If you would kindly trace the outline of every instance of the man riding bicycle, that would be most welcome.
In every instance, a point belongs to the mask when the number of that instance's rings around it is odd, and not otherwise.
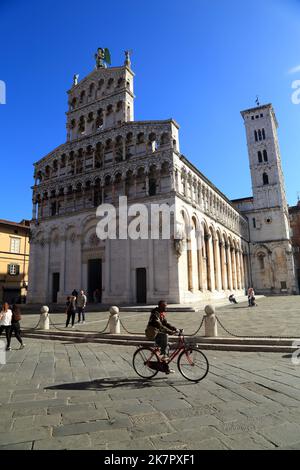
[[[155,340],[155,343],[159,346],[161,351],[162,359],[167,360],[168,358],[167,347],[168,349],[168,334],[172,335],[177,334],[181,331],[166,321],[166,312],[167,304],[165,300],[160,300],[157,307],[152,310],[147,327],[145,331],[145,334],[148,340]]]

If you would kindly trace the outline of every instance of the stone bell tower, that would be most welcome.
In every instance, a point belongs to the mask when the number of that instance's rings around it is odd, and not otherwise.
[[[245,124],[252,184],[253,196],[240,209],[249,219],[251,259],[253,285],[257,292],[266,293],[293,293],[296,289],[294,267],[290,234],[289,219],[279,145],[277,132],[278,124],[272,104],[267,104],[246,110],[241,112]]]

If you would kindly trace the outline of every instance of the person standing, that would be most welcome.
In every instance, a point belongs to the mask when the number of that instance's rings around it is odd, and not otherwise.
[[[10,333],[11,328],[12,312],[10,308],[9,309],[9,304],[5,302],[2,306],[2,308],[0,314],[0,337],[3,331],[5,331],[7,343],[6,350],[11,350],[10,343],[11,338]]]
[[[86,323],[85,322],[85,309],[87,302],[87,298],[84,292],[84,290],[81,290],[77,298],[77,303],[78,319],[78,323],[81,323],[81,314],[82,316],[82,324]]]
[[[11,340],[12,334],[14,333],[16,338],[20,344],[20,348],[18,349],[23,349],[25,345],[22,340],[21,335],[21,329],[20,325],[21,317],[21,312],[18,306],[14,304],[12,307],[12,316],[10,334],[10,342]]]
[[[68,327],[71,319],[72,321],[72,328],[74,328],[74,324],[76,312],[76,297],[72,295],[73,296],[68,297],[66,310],[67,318],[65,327]]]

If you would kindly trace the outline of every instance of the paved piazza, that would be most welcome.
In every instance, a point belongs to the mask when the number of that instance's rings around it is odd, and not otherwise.
[[[170,449],[300,449],[300,402],[299,383],[300,367],[292,364],[290,354],[274,353],[250,353],[215,351],[206,351],[210,364],[210,372],[205,380],[196,385],[185,381],[178,372],[168,377],[161,375],[147,383],[137,377],[131,365],[134,347],[92,343],[74,343],[70,340],[59,341],[27,338],[25,350],[17,350],[17,342],[13,338],[12,349],[7,355],[7,364],[0,366],[0,449],[100,449],[104,450],[139,449],[159,450]],[[258,307],[250,309],[243,305],[219,307],[217,313],[227,327],[241,334],[300,335],[300,304],[298,296],[282,298],[261,298]],[[169,313],[169,320],[191,331],[199,322],[199,313]],[[122,313],[126,325],[141,332],[149,314]],[[105,324],[106,312],[88,314],[86,329],[100,330]],[[37,316],[23,315],[23,326],[34,325]],[[51,317],[60,329],[64,317],[61,313]]]

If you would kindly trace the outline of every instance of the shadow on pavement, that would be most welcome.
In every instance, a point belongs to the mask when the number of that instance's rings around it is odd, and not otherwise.
[[[49,386],[44,388],[44,390],[85,390],[92,391],[90,390],[101,391],[108,391],[115,388],[126,388],[137,389],[154,388],[157,386],[161,387],[163,385],[160,381],[164,380],[167,387],[172,383],[175,383],[174,380],[170,381],[169,379],[167,382],[165,377],[160,377],[153,379],[149,380],[137,379],[115,377],[113,378],[108,378],[98,379],[91,381],[82,382],[64,383],[56,385]],[[177,381],[176,379],[176,385],[190,385],[187,381],[183,380]]]

